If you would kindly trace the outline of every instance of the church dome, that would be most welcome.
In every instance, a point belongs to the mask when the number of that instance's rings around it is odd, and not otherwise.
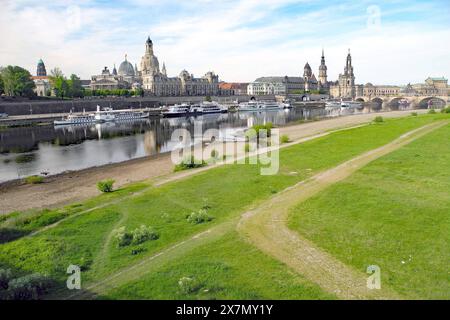
[[[129,61],[128,63],[127,57],[125,57],[125,61],[122,62],[119,67],[118,74],[124,76],[133,76],[135,75],[135,71],[133,66]]]

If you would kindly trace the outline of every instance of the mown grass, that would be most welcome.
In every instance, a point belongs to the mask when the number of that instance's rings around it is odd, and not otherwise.
[[[417,299],[450,299],[449,258],[450,234],[450,126],[446,126],[410,144],[395,152],[377,160],[357,172],[346,180],[331,187],[324,192],[295,208],[291,213],[289,226],[303,235],[345,263],[365,272],[367,266],[375,264],[381,268],[382,284],[389,286],[408,298]]]
[[[312,284],[279,262],[267,256],[240,238],[235,230],[215,241],[194,250],[183,257],[171,263],[167,263],[139,279],[116,288],[108,294],[99,298],[108,299],[245,299],[336,299],[333,295],[325,293],[316,285]],[[191,279],[194,284],[190,291],[182,290],[178,282],[184,277]]]
[[[280,153],[280,172],[273,176],[260,176],[260,166],[250,165],[228,165],[212,169],[183,180],[170,183],[157,188],[150,188],[139,195],[132,197],[126,197],[137,190],[141,191],[147,187],[145,184],[124,188],[83,203],[83,209],[95,206],[105,201],[122,200],[119,202],[63,221],[57,226],[32,237],[24,237],[0,246],[0,266],[4,265],[26,271],[45,273],[60,281],[65,281],[67,266],[71,264],[84,264],[83,281],[87,283],[100,279],[190,236],[238,215],[251,205],[263,200],[275,193],[322,170],[336,165],[363,152],[382,145],[408,131],[446,116],[441,114],[387,120],[381,124],[367,126],[333,133],[328,136],[283,149]],[[121,249],[112,242],[111,235],[114,229],[124,226],[128,229],[135,229],[142,224],[153,227],[161,237],[157,240],[147,242],[137,246],[128,246]],[[185,216],[206,207],[208,214],[214,217],[212,221],[200,224],[190,224]],[[35,224],[31,229],[39,231],[39,226]],[[45,215],[51,215],[54,211],[48,211]],[[21,219],[20,213],[13,218]],[[246,263],[242,257],[242,264]]]

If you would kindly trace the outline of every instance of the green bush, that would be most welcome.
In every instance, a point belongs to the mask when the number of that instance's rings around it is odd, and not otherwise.
[[[197,212],[193,212],[187,216],[187,221],[190,222],[188,223],[199,224],[210,221],[214,218],[209,215],[208,215],[207,211],[203,209],[201,209]]]
[[[441,113],[450,113],[450,105],[449,107],[443,108],[441,111]]]
[[[148,240],[155,240],[159,238],[158,234],[153,228],[145,226],[146,225],[141,225],[139,228],[135,229],[132,233],[132,243],[135,244],[140,244]]]
[[[8,291],[7,295],[9,299],[14,300],[36,300],[41,296],[45,294],[52,285],[51,280],[47,277],[36,273],[28,275],[9,281],[8,286]]]
[[[417,116],[418,115],[417,112],[413,112],[412,111],[411,116]]]
[[[25,182],[28,184],[40,184],[44,182],[44,178],[41,176],[34,175],[25,178]]]
[[[189,158],[185,159],[179,164],[175,166],[174,170],[175,172],[184,170],[197,168],[202,167],[206,165],[206,162],[202,160],[200,163],[195,163],[197,162],[193,155]]]
[[[374,122],[376,123],[380,123],[384,122],[384,120],[382,116],[377,116],[376,118],[375,116]]]
[[[267,138],[271,136],[271,129],[273,128],[273,124],[270,122],[269,122],[264,125],[254,125],[251,129],[246,131],[245,135],[248,139],[252,139],[256,137],[258,140],[259,138],[260,130],[266,130],[267,134]]]
[[[178,282],[178,283],[181,293],[185,294],[189,294],[193,293],[197,291],[201,288],[201,284],[199,282],[192,278],[188,277],[182,277]]]
[[[130,245],[133,239],[133,237],[131,233],[126,232],[125,227],[120,227],[122,228],[117,229],[114,237],[115,237],[116,240],[119,247],[122,247]]]
[[[4,290],[8,289],[8,283],[13,279],[11,270],[9,269],[0,269],[0,290]]]
[[[115,238],[119,247],[123,247],[132,244],[137,245],[149,240],[156,240],[159,238],[159,234],[151,227],[149,227],[142,225],[138,228],[137,228],[131,232],[126,231],[125,227],[118,228],[115,232]]]
[[[436,110],[434,109],[430,109],[428,112],[428,114],[436,114]]]
[[[97,186],[98,190],[104,193],[108,193],[113,191],[113,185],[115,182],[116,181],[112,179],[108,179],[108,180],[99,181],[97,184]]]
[[[280,142],[281,144],[290,142],[289,136],[287,135],[282,135],[280,138]]]

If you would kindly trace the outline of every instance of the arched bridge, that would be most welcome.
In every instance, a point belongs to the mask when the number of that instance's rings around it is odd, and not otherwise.
[[[374,109],[392,110],[407,109],[417,109],[440,108],[445,107],[449,102],[449,96],[423,95],[403,95],[405,96],[400,95],[398,96],[358,96],[354,99],[357,101],[364,102],[368,103],[371,102]]]

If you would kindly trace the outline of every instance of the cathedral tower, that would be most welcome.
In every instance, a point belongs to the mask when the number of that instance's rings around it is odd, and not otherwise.
[[[36,75],[39,76],[45,76],[43,77],[47,76],[46,68],[44,63],[42,59],[41,58],[38,62],[37,66],[37,70]]]
[[[328,84],[327,79],[327,67],[325,63],[324,50],[322,49],[321,63],[319,69],[319,83],[321,88],[327,88]]]

